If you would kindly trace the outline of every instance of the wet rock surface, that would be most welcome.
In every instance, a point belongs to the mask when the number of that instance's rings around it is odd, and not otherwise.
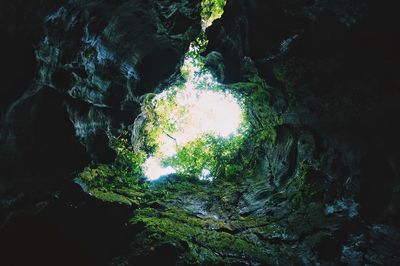
[[[247,151],[257,150],[259,159],[251,174],[234,183],[224,182],[211,185],[173,187],[164,201],[153,199],[137,210],[134,206],[102,201],[87,195],[70,182],[73,176],[92,161],[111,163],[116,155],[108,145],[107,128],[116,133],[129,128],[140,111],[140,96],[153,91],[175,73],[189,44],[201,30],[198,1],[87,1],[56,3],[42,1],[20,10],[9,4],[0,9],[5,21],[0,28],[7,40],[0,45],[6,59],[2,63],[5,85],[1,99],[1,156],[0,249],[5,252],[6,265],[130,265],[149,265],[163,259],[164,265],[186,264],[275,265],[396,265],[400,263],[400,178],[399,129],[397,125],[400,95],[397,71],[400,63],[398,20],[394,0],[385,4],[372,1],[284,1],[247,0],[228,1],[224,15],[207,30],[209,45],[205,54],[206,64],[219,80],[238,90],[263,92],[257,96],[266,101],[254,106],[250,121],[255,128],[269,133],[258,146],[249,142]]]

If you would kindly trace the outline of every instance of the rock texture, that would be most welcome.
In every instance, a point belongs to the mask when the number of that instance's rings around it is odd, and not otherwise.
[[[0,3],[1,64],[0,121],[0,195],[1,265],[47,264],[70,265],[102,265],[104,256],[96,257],[99,239],[88,237],[80,247],[78,236],[85,235],[87,230],[102,219],[100,213],[107,212],[107,206],[89,201],[84,197],[78,205],[90,206],[76,212],[75,199],[82,196],[79,188],[69,184],[78,172],[92,161],[112,162],[116,153],[109,147],[106,131],[110,130],[116,135],[133,123],[140,110],[140,97],[146,93],[155,90],[161,82],[166,82],[176,72],[190,43],[200,33],[200,1],[147,1],[143,0],[121,1],[42,1],[4,1]],[[66,191],[67,199],[61,198],[57,206],[41,214],[42,207],[58,199],[60,190]],[[51,242],[67,243],[57,249]],[[114,226],[100,222],[105,228]],[[108,221],[114,224],[121,220],[112,221],[111,216]],[[84,213],[94,211],[93,217]],[[88,220],[84,224],[76,223],[81,220]],[[120,234],[111,229],[110,234]],[[113,246],[114,241],[104,247]]]
[[[335,2],[325,1],[232,1],[227,4],[223,17],[207,30],[210,42],[207,50],[222,53],[225,69],[225,82],[242,82],[248,80],[247,72],[255,70],[248,60],[252,61],[260,76],[266,80],[271,94],[271,103],[275,111],[281,114],[282,119],[277,128],[277,143],[265,148],[265,171],[270,174],[274,186],[284,194],[290,194],[286,187],[299,170],[301,162],[307,162],[316,171],[311,176],[321,189],[320,197],[329,196],[335,199],[333,205],[325,205],[325,215],[335,217],[332,226],[329,221],[318,225],[311,214],[307,214],[314,229],[309,230],[304,227],[295,239],[307,239],[326,226],[335,228],[327,239],[323,238],[316,243],[316,260],[354,265],[375,264],[397,264],[398,253],[391,249],[396,240],[390,240],[390,230],[398,231],[399,221],[398,210],[400,206],[398,189],[400,182],[398,169],[400,160],[398,149],[400,143],[396,136],[400,133],[394,122],[400,112],[398,103],[400,95],[399,83],[395,73],[399,66],[399,52],[392,48],[399,45],[397,17],[393,9],[395,1],[383,5],[368,1]],[[245,211],[264,211],[266,215],[279,216],[299,222],[298,214],[285,213],[285,201],[274,207],[259,201],[263,198],[268,201],[268,189],[263,185],[250,184],[253,192],[246,196]],[[363,239],[368,238],[368,249],[358,252],[353,244],[357,236]],[[378,230],[389,240],[371,240],[372,235],[378,237]],[[396,257],[382,255],[386,253]]]
[[[230,88],[253,97],[249,121],[257,134],[242,152],[249,157],[256,153],[257,161],[250,173],[232,182],[223,179],[214,184],[182,183],[172,178],[155,185],[151,194],[125,190],[96,199],[84,193],[71,179],[91,161],[111,163],[116,155],[108,145],[106,129],[117,135],[130,126],[140,111],[140,97],[168,83],[176,71],[189,44],[200,31],[200,1],[177,0],[149,1],[66,1],[55,4],[45,0],[32,3],[0,3],[1,34],[6,37],[0,46],[4,59],[1,63],[4,88],[1,92],[0,203],[0,250],[5,252],[5,265],[151,265],[162,259],[164,265],[198,264],[261,265],[400,265],[400,142],[398,125],[400,86],[397,73],[400,63],[398,16],[395,1],[316,1],[228,0],[224,15],[207,30],[209,45],[204,55],[207,67]],[[123,205],[121,198],[138,204]]]
[[[2,97],[2,125],[1,129],[2,155],[2,176],[4,180],[35,174],[39,176],[47,176],[51,179],[68,174],[87,164],[89,159],[112,162],[114,155],[108,146],[105,130],[112,130],[115,134],[131,125],[140,110],[140,96],[155,89],[159,83],[167,80],[176,70],[190,42],[200,31],[199,1],[159,1],[152,3],[145,1],[71,1],[59,4],[42,1],[35,4],[16,3],[4,4],[1,12],[5,15],[2,30],[7,36],[3,51],[7,61],[2,63],[5,70],[4,75],[6,85],[2,91],[8,97]],[[26,163],[26,174],[17,167],[22,162]]]

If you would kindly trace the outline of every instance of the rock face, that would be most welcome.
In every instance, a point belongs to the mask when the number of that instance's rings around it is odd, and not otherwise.
[[[99,161],[112,161],[114,154],[109,148],[105,130],[110,129],[116,133],[131,124],[140,110],[139,96],[154,90],[159,83],[166,80],[174,73],[188,47],[189,43],[200,31],[199,1],[159,1],[152,3],[145,1],[71,1],[60,4],[54,4],[49,1],[42,1],[35,4],[4,4],[1,12],[5,15],[2,30],[7,37],[3,49],[6,59],[3,63],[5,83],[2,107],[1,150],[2,160],[8,162],[1,165],[4,182],[12,176],[16,178],[27,175],[49,176],[50,179],[75,171],[88,163],[89,158]],[[15,172],[21,162],[26,166],[26,173]],[[48,166],[58,172],[50,174]],[[32,14],[30,10],[38,10]]]
[[[312,1],[228,0],[224,15],[207,30],[209,45],[204,55],[206,65],[220,81],[241,92],[255,91],[250,121],[255,129],[269,134],[255,138],[259,142],[248,144],[248,154],[257,149],[258,162],[251,173],[234,184],[225,179],[213,186],[178,185],[164,188],[166,195],[157,194],[133,213],[135,207],[101,202],[87,195],[71,182],[71,178],[91,161],[111,163],[116,155],[108,145],[107,129],[116,135],[128,129],[140,112],[140,97],[164,84],[175,74],[189,44],[200,32],[200,3],[188,0],[68,1],[57,3],[42,0],[34,3],[17,2],[0,4],[0,34],[5,37],[0,47],[3,55],[2,70],[0,153],[0,250],[6,251],[5,264],[77,265],[149,265],[161,258],[166,265],[182,264],[281,265],[337,265],[400,265],[400,152],[400,131],[396,123],[400,110],[400,85],[397,72],[400,66],[398,15],[395,0],[384,3],[370,0],[350,1]],[[132,191],[123,191],[125,198],[131,197]],[[51,243],[63,243],[57,248]]]
[[[51,244],[39,245],[40,238],[48,239],[42,243],[61,242],[71,234],[79,235],[74,219],[89,219],[81,234],[100,219],[99,215],[80,217],[84,212],[74,212],[74,205],[61,200],[59,208],[70,214],[71,225],[65,225],[63,220],[57,218],[58,209],[36,217],[34,202],[41,201],[47,202],[58,197],[56,191],[61,189],[76,198],[76,187],[68,185],[79,171],[93,161],[112,162],[115,155],[108,145],[107,129],[118,135],[132,123],[140,111],[140,96],[155,90],[160,83],[165,82],[175,73],[191,42],[201,30],[199,1],[149,1],[143,0],[121,1],[44,1],[4,1],[0,4],[1,72],[2,88],[0,94],[0,184],[1,202],[0,206],[1,250],[9,255],[0,264],[9,265],[39,264],[43,257],[40,253],[42,249],[53,250]],[[45,260],[44,264],[76,264],[83,253],[71,257],[76,261],[51,262],[52,255]],[[59,255],[66,258],[74,245],[66,239],[67,244]],[[83,249],[96,250],[96,239],[85,243]],[[92,256],[88,264],[101,265],[103,257]],[[70,232],[50,226],[55,224],[68,226]],[[81,203],[91,206],[86,209],[97,208],[84,199]],[[17,243],[26,241],[26,245],[19,250]],[[32,249],[26,257],[18,253]],[[25,232],[20,231],[22,227],[26,228]]]
[[[294,3],[286,1],[261,1],[228,1],[223,17],[206,31],[210,41],[207,51],[222,54],[225,65],[225,82],[244,82],[248,80],[248,72],[254,72],[254,66],[261,77],[266,80],[271,94],[271,103],[275,111],[281,114],[281,121],[277,127],[277,143],[265,148],[265,170],[281,193],[291,195],[286,186],[300,168],[300,163],[307,162],[317,171],[312,176],[325,192],[321,194],[336,198],[333,205],[326,204],[325,214],[330,215],[346,212],[334,223],[341,229],[332,231],[331,240],[321,240],[316,247],[316,259],[321,262],[327,260],[357,265],[370,264],[397,264],[398,257],[392,258],[383,254],[393,254],[392,245],[395,241],[390,239],[388,230],[399,230],[387,226],[399,227],[399,165],[398,140],[399,128],[393,124],[400,111],[398,103],[400,98],[399,83],[394,70],[399,68],[400,54],[393,49],[399,43],[396,13],[391,10],[396,4],[381,5],[370,1],[337,2],[321,1],[302,1]],[[302,220],[284,212],[286,201],[275,207],[258,202],[263,198],[268,199],[268,189],[263,185],[251,184],[253,192],[244,197],[243,211],[250,212],[262,209],[273,216],[282,215],[288,219]],[[368,248],[358,253],[354,243],[356,237],[366,239]],[[380,231],[391,244],[383,240],[374,241],[370,238],[378,237]],[[310,235],[305,228],[304,235],[298,237],[307,239]],[[323,225],[314,226],[314,233]],[[310,218],[311,225],[317,221]],[[256,205],[253,209],[248,205]]]

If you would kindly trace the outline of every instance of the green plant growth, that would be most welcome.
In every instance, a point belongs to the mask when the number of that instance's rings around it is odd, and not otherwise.
[[[135,225],[141,225],[145,228],[139,233],[132,244],[134,255],[145,255],[163,244],[172,244],[179,250],[184,263],[198,265],[249,264],[276,264],[269,257],[272,251],[275,258],[293,256],[294,251],[285,246],[275,247],[263,241],[285,233],[279,222],[268,221],[265,216],[240,216],[237,208],[244,179],[253,177],[266,145],[274,143],[276,138],[275,126],[281,123],[280,118],[270,106],[271,98],[268,85],[260,77],[255,76],[248,81],[225,86],[218,84],[204,67],[204,59],[201,54],[208,44],[204,31],[192,44],[182,67],[182,80],[167,89],[163,95],[148,94],[143,101],[143,119],[138,125],[139,143],[130,143],[128,131],[118,137],[110,135],[110,146],[118,153],[113,164],[93,164],[84,169],[76,180],[88,193],[104,201],[133,205],[137,207],[129,223]],[[182,130],[180,122],[189,111],[176,100],[180,93],[190,85],[200,91],[209,91],[234,95],[243,111],[243,124],[238,133],[223,137],[208,132],[179,145],[176,135]],[[150,156],[159,156],[164,166],[173,166],[178,175],[164,182],[145,182],[143,165]],[[288,186],[294,190],[289,202],[295,206],[305,207],[310,190],[303,183],[308,169],[304,165],[296,180]],[[202,0],[202,9],[203,27],[207,26],[215,19],[222,15],[226,0]],[[192,209],[185,209],[185,202],[190,198],[194,203]],[[176,151],[166,154],[164,142],[172,143],[168,148]],[[275,196],[276,201],[289,198],[283,191],[279,196]],[[196,177],[214,178],[214,182],[203,182]],[[198,205],[202,215],[195,213]],[[226,214],[233,214],[227,219]]]
[[[178,173],[191,176],[200,176],[205,174],[204,170],[209,171],[211,175],[220,177],[234,174],[231,166],[235,164],[233,160],[243,142],[243,137],[241,136],[226,140],[222,138],[210,135],[206,135],[201,138],[197,139],[178,149],[177,155],[171,158],[168,158],[165,162],[166,164],[171,165],[178,170]]]
[[[85,168],[76,179],[77,183],[90,194],[105,201],[120,202],[130,204],[139,204],[140,199],[143,195],[143,191],[147,188],[147,184],[139,181],[143,174],[142,167],[147,155],[143,152],[135,152],[128,144],[128,140],[126,136],[115,137],[110,134],[110,146],[116,151],[117,155],[113,164],[93,164]]]
[[[246,123],[244,117],[238,113],[238,123],[242,123],[240,130],[235,134],[223,137],[207,131],[213,129],[226,131],[224,128],[220,129],[220,125],[212,119],[224,119],[224,114],[219,114],[214,118],[215,112],[212,111],[208,116],[202,117],[203,112],[208,112],[208,108],[212,109],[216,106],[207,106],[208,102],[206,99],[201,105],[201,97],[207,97],[211,99],[215,96],[223,101],[226,97],[234,104],[234,97],[225,93],[219,86],[211,84],[207,91],[215,91],[215,94],[205,92],[203,93],[199,87],[196,91],[182,87],[175,87],[158,97],[154,98],[154,101],[147,103],[145,108],[147,119],[144,132],[146,137],[147,147],[152,147],[151,154],[159,158],[165,167],[170,166],[177,170],[178,174],[189,176],[199,176],[204,175],[206,171],[211,176],[225,176],[228,174],[233,174],[231,165],[236,164],[234,160],[240,147],[243,143],[245,138]],[[202,125],[198,125],[197,121],[203,119],[207,120],[208,126],[202,131]],[[180,98],[186,103],[179,103]],[[203,86],[200,82],[197,86]],[[215,104],[225,104],[223,102]],[[194,111],[189,109],[194,107]]]
[[[145,208],[137,211],[136,215],[132,218],[131,223],[136,224],[142,223],[146,225],[146,231],[142,232],[135,244],[135,253],[140,254],[145,254],[151,252],[148,246],[156,247],[165,244],[173,244],[183,255],[183,260],[186,264],[193,265],[224,265],[242,262],[269,262],[269,258],[261,246],[258,246],[240,235],[236,236],[220,230],[214,230],[220,228],[224,228],[225,224],[212,219],[198,218],[185,211],[178,208],[169,208],[161,211],[149,208]]]
[[[203,28],[207,27],[216,19],[220,18],[224,12],[224,8],[226,4],[226,0],[203,0],[202,3],[202,8],[201,15],[203,22]]]

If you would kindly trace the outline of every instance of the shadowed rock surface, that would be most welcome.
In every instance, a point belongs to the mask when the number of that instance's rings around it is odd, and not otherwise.
[[[200,31],[200,1],[30,1],[0,2],[1,65],[1,79],[3,83],[1,93],[0,159],[1,227],[1,265],[98,265],[107,264],[107,255],[98,250],[111,248],[120,239],[109,240],[107,244],[102,243],[103,237],[86,237],[84,241],[81,236],[110,228],[124,227],[119,214],[111,214],[106,222],[103,217],[108,207],[85,198],[75,204],[87,206],[76,211],[77,205],[68,202],[82,198],[80,188],[70,184],[77,173],[91,161],[112,162],[116,154],[108,145],[107,129],[117,133],[131,125],[140,111],[139,97],[152,90],[175,73],[190,43]],[[53,207],[40,212],[42,206],[50,204],[56,200]],[[57,196],[61,190],[66,191],[67,199]],[[120,229],[114,228],[107,233],[112,237]],[[40,209],[36,213],[37,203]]]
[[[190,41],[197,35],[200,29],[199,3],[195,1],[159,1],[152,3],[145,1],[71,1],[58,4],[42,1],[34,4],[16,3],[3,3],[2,11],[3,17],[2,32],[11,36],[5,40],[3,52],[6,58],[2,63],[5,86],[1,92],[8,97],[2,97],[2,106],[1,151],[2,157],[2,182],[25,176],[29,179],[33,172],[41,178],[47,176],[51,179],[59,178],[87,165],[89,158],[99,161],[112,161],[115,155],[109,148],[105,131],[109,129],[115,132],[125,129],[131,124],[140,110],[139,99],[146,92],[153,91],[158,84],[167,79],[173,74],[187,49]],[[32,164],[32,168],[25,165],[26,173],[20,173],[18,165],[22,162]],[[57,170],[58,174],[48,172],[49,167]]]

